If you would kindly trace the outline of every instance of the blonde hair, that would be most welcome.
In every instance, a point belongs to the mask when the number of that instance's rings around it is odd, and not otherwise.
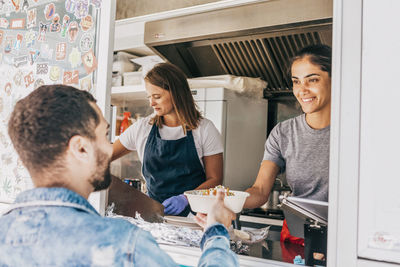
[[[186,135],[187,130],[195,130],[199,125],[200,121],[203,117],[198,109],[197,105],[195,103],[192,95],[185,75],[181,69],[174,65],[169,63],[162,63],[158,64],[146,74],[144,79],[151,84],[159,87],[170,92],[172,104],[175,112],[176,112],[178,119],[182,126],[184,132]],[[163,117],[157,115],[151,119],[150,123],[155,124],[161,129],[163,122]]]

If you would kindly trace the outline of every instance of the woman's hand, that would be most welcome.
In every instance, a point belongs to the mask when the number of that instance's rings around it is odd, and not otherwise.
[[[181,213],[186,207],[188,205],[188,201],[186,197],[182,194],[180,195],[174,196],[169,198],[165,200],[162,204],[165,208],[164,213],[168,215],[177,215]]]

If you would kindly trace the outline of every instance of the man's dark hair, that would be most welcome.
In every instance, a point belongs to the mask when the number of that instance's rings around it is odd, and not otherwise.
[[[36,172],[53,165],[65,152],[68,146],[70,138],[76,135],[83,136],[93,140],[96,139],[95,130],[100,121],[98,114],[92,105],[96,101],[90,93],[69,86],[61,85],[45,85],[40,87],[21,100],[17,102],[11,115],[8,124],[8,132],[15,149],[19,155],[20,158],[28,170]]]

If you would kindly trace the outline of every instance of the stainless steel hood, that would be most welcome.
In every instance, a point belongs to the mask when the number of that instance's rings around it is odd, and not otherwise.
[[[333,5],[332,0],[271,0],[259,3],[160,20],[145,23],[144,43],[160,56],[183,69],[189,77],[196,77],[227,74],[252,77],[260,77],[268,82],[267,96],[291,92],[290,84],[286,74],[289,60],[298,49],[310,44],[332,44],[332,15]]]

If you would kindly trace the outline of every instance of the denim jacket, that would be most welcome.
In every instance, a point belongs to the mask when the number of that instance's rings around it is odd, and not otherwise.
[[[9,211],[0,217],[0,266],[178,266],[167,253],[161,250],[151,234],[122,219],[101,217],[85,198],[72,191],[65,188],[37,188],[23,192],[19,195]],[[238,266],[237,256],[229,249],[229,238],[226,228],[220,224],[215,224],[208,228],[203,235],[201,246],[203,252],[199,262],[199,266]]]

